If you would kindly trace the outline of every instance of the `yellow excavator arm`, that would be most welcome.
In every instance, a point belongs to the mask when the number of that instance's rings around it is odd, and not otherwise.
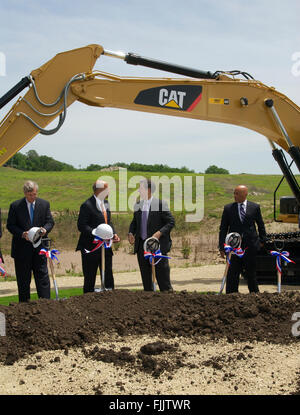
[[[237,71],[227,72],[218,71],[214,73],[199,71],[146,58],[131,54],[107,51],[100,45],[93,44],[59,54],[25,78],[0,99],[0,108],[4,106],[26,86],[30,86],[27,93],[20,97],[0,123],[0,167],[35,136],[39,133],[48,135],[56,132],[62,125],[65,120],[68,106],[77,100],[88,105],[103,107],[110,107],[155,113],[238,125],[258,132],[268,139],[273,149],[273,154],[289,183],[300,206],[300,191],[297,181],[291,175],[282,151],[277,149],[275,144],[288,151],[300,170],[300,108],[283,94],[253,78],[248,74]],[[146,66],[188,76],[184,78],[150,78],[124,77],[92,70],[98,58],[105,55],[122,59],[130,64]],[[45,128],[58,117],[57,126],[49,129]]]

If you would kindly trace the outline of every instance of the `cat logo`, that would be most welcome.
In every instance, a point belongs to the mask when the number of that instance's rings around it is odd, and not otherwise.
[[[173,108],[182,109],[183,107],[183,103],[185,95],[186,97],[186,92],[173,90],[169,91],[165,88],[161,88],[159,92],[159,105],[168,107]]]
[[[202,86],[188,85],[175,85],[171,86],[165,86],[154,88],[147,89],[140,92],[135,99],[134,103],[138,105],[142,105],[151,106],[169,109],[185,111],[191,112],[196,106],[200,101],[202,97]]]

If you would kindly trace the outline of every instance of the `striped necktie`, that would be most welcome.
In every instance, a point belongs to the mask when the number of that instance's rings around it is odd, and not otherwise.
[[[240,212],[241,222],[244,222],[245,216],[245,208],[243,203],[241,203],[240,206]]]

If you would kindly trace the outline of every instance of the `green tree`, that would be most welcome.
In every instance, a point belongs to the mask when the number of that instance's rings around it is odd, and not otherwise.
[[[213,165],[209,166],[205,171],[205,174],[229,174],[229,171],[223,168],[220,168],[215,165]]]

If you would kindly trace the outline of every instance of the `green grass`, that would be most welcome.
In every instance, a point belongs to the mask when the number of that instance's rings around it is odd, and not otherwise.
[[[121,177],[118,171],[108,172],[90,172],[84,171],[62,172],[26,172],[8,168],[0,167],[0,178],[1,194],[0,205],[3,211],[8,210],[10,203],[15,200],[23,197],[22,187],[25,181],[29,179],[39,182],[39,196],[50,201],[52,210],[58,212],[78,212],[81,203],[89,197],[92,193],[92,184],[99,176],[105,176],[110,178],[115,181],[116,185],[115,191],[111,186],[111,200],[116,193],[116,208],[119,206],[119,178]],[[238,184],[244,184],[248,186],[252,201],[272,203],[273,193],[281,177],[280,175],[255,175],[245,174],[235,175],[201,174],[165,173],[158,176],[166,176],[169,178],[179,177],[183,183],[184,176],[204,176],[205,214],[211,214],[217,212],[225,203],[229,203],[232,199],[233,188]],[[127,172],[127,183],[131,181],[131,188],[127,188],[127,197],[137,190],[138,184],[132,177],[141,176],[146,177],[157,176],[157,173],[131,172]],[[291,191],[284,180],[279,195],[290,195]],[[173,206],[174,200],[173,191],[171,187],[171,211]],[[195,181],[193,184],[193,196],[195,199]],[[121,198],[125,199],[126,194],[120,192]]]
[[[80,206],[92,193],[92,185],[97,178],[105,176],[107,180],[113,181],[109,198],[111,205],[115,197],[116,211],[113,211],[113,222],[117,232],[123,240],[127,238],[128,229],[134,213],[130,210],[119,212],[120,202],[127,201],[130,196],[136,195],[139,181],[137,176],[152,177],[157,177],[157,173],[133,172],[126,172],[125,179],[125,188],[120,184],[121,176],[125,174],[118,171],[108,172],[93,172],[83,171],[61,172],[26,172],[8,168],[0,167],[0,184],[1,188],[0,205],[2,212],[2,225],[3,235],[1,241],[2,252],[7,256],[10,252],[11,236],[6,229],[6,222],[9,206],[12,201],[23,197],[23,183],[30,178],[39,184],[39,196],[50,201],[51,207],[56,223],[50,235],[54,247],[59,250],[75,250],[78,238],[77,219]],[[260,204],[265,223],[273,220],[273,193],[281,178],[281,175],[264,175],[242,174],[238,175],[204,174],[163,173],[158,177],[179,178],[183,186],[185,176],[193,177],[192,202],[195,203],[196,191],[196,176],[204,176],[204,219],[200,222],[187,223],[185,219],[186,211],[179,212],[174,210],[174,186],[172,185],[170,190],[170,208],[175,217],[176,227],[172,232],[172,236],[181,236],[191,232],[199,232],[216,231],[219,224],[224,205],[233,201],[233,190],[236,185],[241,184],[247,185],[249,190],[249,199]],[[277,201],[282,196],[287,196],[292,194],[284,179],[277,196]],[[184,193],[181,201],[184,208]],[[277,206],[277,213],[279,208],[279,200]]]
[[[81,288],[74,288],[70,289],[65,289],[59,290],[59,299],[68,298],[72,296],[78,296],[83,294],[83,289]],[[0,305],[8,306],[10,303],[14,303],[18,302],[18,295],[13,295],[15,296],[10,296],[0,297]],[[32,293],[31,296],[31,300],[37,300],[38,298],[37,293]],[[51,294],[51,299],[56,299],[55,293],[52,289]]]

